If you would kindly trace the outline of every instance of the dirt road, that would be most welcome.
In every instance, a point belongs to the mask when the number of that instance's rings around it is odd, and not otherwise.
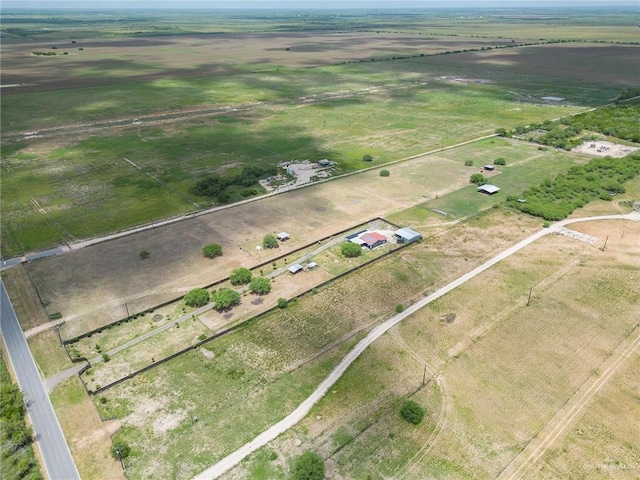
[[[405,310],[379,325],[375,328],[351,350],[310,396],[289,415],[208,469],[196,476],[196,480],[200,480],[216,478],[235,466],[247,456],[277,437],[301,421],[315,404],[322,398],[366,348],[381,336],[409,316],[513,254],[542,237],[549,234],[558,234],[561,228],[569,224],[589,221],[604,220],[616,220],[623,219],[633,221],[640,221],[640,212],[634,212],[624,215],[611,215],[562,220],[536,233],[499,254],[475,269],[462,276],[435,292],[412,305]],[[633,342],[631,346],[637,347],[637,342]],[[605,380],[611,375],[602,375]]]

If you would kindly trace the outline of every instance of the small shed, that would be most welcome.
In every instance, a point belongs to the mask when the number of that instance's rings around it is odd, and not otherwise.
[[[290,238],[290,235],[286,232],[281,232],[276,235],[278,239],[279,240],[284,242]]]
[[[485,194],[492,195],[496,193],[500,190],[500,188],[494,185],[489,184],[485,184],[483,185],[478,187],[478,191]]]
[[[488,171],[492,171],[495,170],[495,166],[490,164],[488,164],[484,166],[484,169]]]
[[[319,161],[318,164],[323,167],[331,166],[331,162],[327,159],[323,159]]]
[[[315,269],[318,265],[316,262],[311,262],[307,264],[307,270],[311,270]]]
[[[418,241],[422,239],[421,234],[409,228],[405,227],[398,230],[394,233],[398,243],[403,244],[410,244]]]
[[[372,249],[382,245],[387,242],[387,238],[383,235],[377,232],[367,232],[360,237],[361,243],[362,241],[362,246]]]
[[[298,264],[291,265],[288,269],[290,273],[295,274],[299,273],[299,272],[304,270],[304,268],[302,265]]]

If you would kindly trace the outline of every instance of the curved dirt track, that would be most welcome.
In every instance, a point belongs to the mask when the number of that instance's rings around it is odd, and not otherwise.
[[[502,252],[483,264],[428,296],[415,303],[402,312],[389,319],[376,327],[350,351],[320,384],[316,390],[289,415],[208,469],[196,476],[196,480],[216,478],[232,468],[250,454],[268,443],[301,421],[311,409],[328,391],[367,347],[385,333],[403,320],[432,302],[441,297],[513,254],[547,234],[558,233],[560,229],[569,224],[583,222],[601,220],[621,220],[640,221],[640,212],[634,212],[624,215],[610,215],[563,220],[552,225],[548,228],[540,231]],[[603,384],[610,375],[603,375]],[[592,394],[600,388],[596,387]],[[632,345],[638,346],[635,341]],[[589,396],[582,405],[591,397]]]

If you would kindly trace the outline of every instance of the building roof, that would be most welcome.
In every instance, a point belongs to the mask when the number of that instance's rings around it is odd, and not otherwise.
[[[277,234],[277,238],[281,240],[290,238],[290,235],[286,232],[281,232]]]
[[[372,245],[379,241],[383,241],[386,242],[387,238],[383,235],[377,232],[367,232],[360,237],[360,240],[366,244],[367,245]]]
[[[395,235],[400,237],[406,240],[418,239],[422,238],[421,234],[407,227],[405,227],[400,229],[395,232]]]
[[[303,270],[304,268],[302,265],[298,264],[294,264],[288,268],[289,272],[290,272],[294,274],[299,272]]]
[[[495,166],[490,164],[488,164],[484,166],[484,169],[489,170],[494,170],[495,168]]]
[[[478,191],[485,193],[492,194],[497,193],[500,189],[500,188],[494,185],[488,184],[483,185],[478,187]]]

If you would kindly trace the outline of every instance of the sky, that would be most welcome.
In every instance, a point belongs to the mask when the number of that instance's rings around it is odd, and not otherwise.
[[[616,6],[628,6],[638,8],[638,0],[496,0],[0,0],[2,9],[73,9],[90,10],[134,8],[159,9],[255,9],[346,9],[416,8],[487,7],[508,7],[512,8],[527,7]]]

